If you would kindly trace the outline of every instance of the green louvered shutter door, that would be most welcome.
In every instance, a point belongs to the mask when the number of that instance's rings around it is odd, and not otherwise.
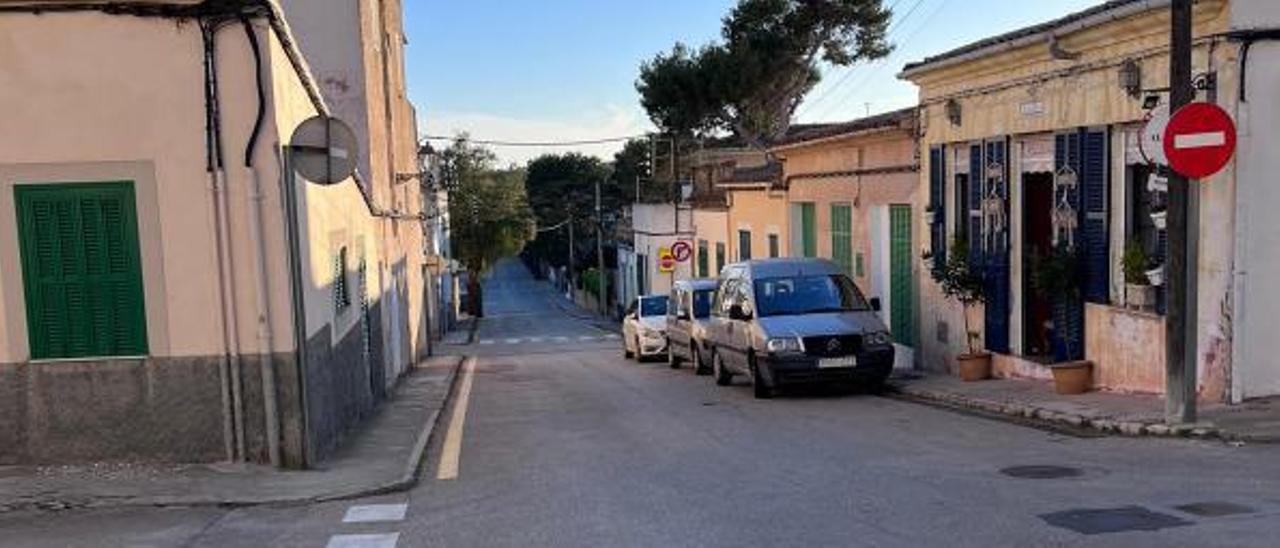
[[[854,276],[852,245],[852,230],[851,208],[849,204],[839,203],[830,205],[831,219],[831,238],[832,260],[839,264],[846,275]]]
[[[895,342],[908,346],[914,345],[916,323],[914,314],[915,284],[912,269],[913,256],[912,251],[912,234],[911,205],[890,205],[890,328]]]
[[[147,351],[146,323],[133,187],[131,183],[95,183],[91,184],[21,185],[15,187],[31,353],[33,359],[43,359],[145,355]]]
[[[802,203],[801,208],[802,250],[802,257],[817,257],[816,223],[816,211],[814,203]]]

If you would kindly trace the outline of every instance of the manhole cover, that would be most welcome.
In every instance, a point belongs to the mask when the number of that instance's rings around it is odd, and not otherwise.
[[[1000,470],[1000,473],[1012,477],[1022,479],[1058,479],[1076,477],[1083,475],[1083,471],[1077,468],[1063,466],[1049,465],[1028,465],[1008,467]]]
[[[1038,516],[1050,525],[1089,535],[1135,531],[1153,531],[1165,528],[1191,525],[1191,522],[1172,515],[1155,512],[1143,507],[1134,506],[1105,509],[1076,509],[1042,515]]]
[[[1193,515],[1204,517],[1220,517],[1233,515],[1253,513],[1255,509],[1235,503],[1215,501],[1209,502],[1201,502],[1175,506],[1176,509]]]

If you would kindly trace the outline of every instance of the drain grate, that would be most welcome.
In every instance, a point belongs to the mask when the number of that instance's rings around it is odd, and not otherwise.
[[[1192,525],[1192,522],[1167,514],[1155,512],[1143,507],[1134,506],[1104,509],[1076,509],[1042,515],[1038,516],[1050,525],[1083,534],[1090,535],[1136,531],[1154,531],[1167,528]]]
[[[1243,514],[1255,513],[1255,509],[1242,505],[1230,502],[1212,501],[1187,504],[1173,507],[1176,509],[1186,513],[1202,517],[1220,517]]]
[[[1083,475],[1083,471],[1077,468],[1053,465],[1026,465],[1022,466],[1014,466],[1001,469],[999,473],[1012,477],[1022,479],[1059,479],[1077,477]]]

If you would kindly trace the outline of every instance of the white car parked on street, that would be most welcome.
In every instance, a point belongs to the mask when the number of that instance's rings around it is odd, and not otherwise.
[[[624,314],[622,326],[622,338],[625,357],[630,358],[634,357],[638,360],[664,355],[667,351],[667,341],[666,336],[668,295],[651,295],[639,297],[631,303]]]

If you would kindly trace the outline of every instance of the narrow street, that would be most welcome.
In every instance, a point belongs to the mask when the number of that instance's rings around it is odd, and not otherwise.
[[[407,493],[301,507],[255,507],[239,509],[122,509],[0,515],[0,546],[737,546],[745,545],[990,546],[1272,546],[1280,528],[1280,453],[1275,446],[1232,447],[1218,442],[1071,437],[874,396],[805,394],[755,401],[744,386],[721,388],[685,369],[624,360],[616,338],[560,308],[565,303],[513,261],[502,262],[486,285],[487,313],[473,345],[462,349],[475,356],[473,379],[460,378],[455,403],[470,400],[464,421],[447,416],[436,434],[420,486]],[[1122,509],[1155,519],[1161,530],[1105,532],[1109,520],[1094,521],[1090,535],[1050,525],[1045,516],[1068,511]],[[1021,479],[1002,474],[1002,468],[1045,465],[1069,467],[1074,476],[1058,479]],[[451,437],[458,438],[456,479],[438,479]]]

